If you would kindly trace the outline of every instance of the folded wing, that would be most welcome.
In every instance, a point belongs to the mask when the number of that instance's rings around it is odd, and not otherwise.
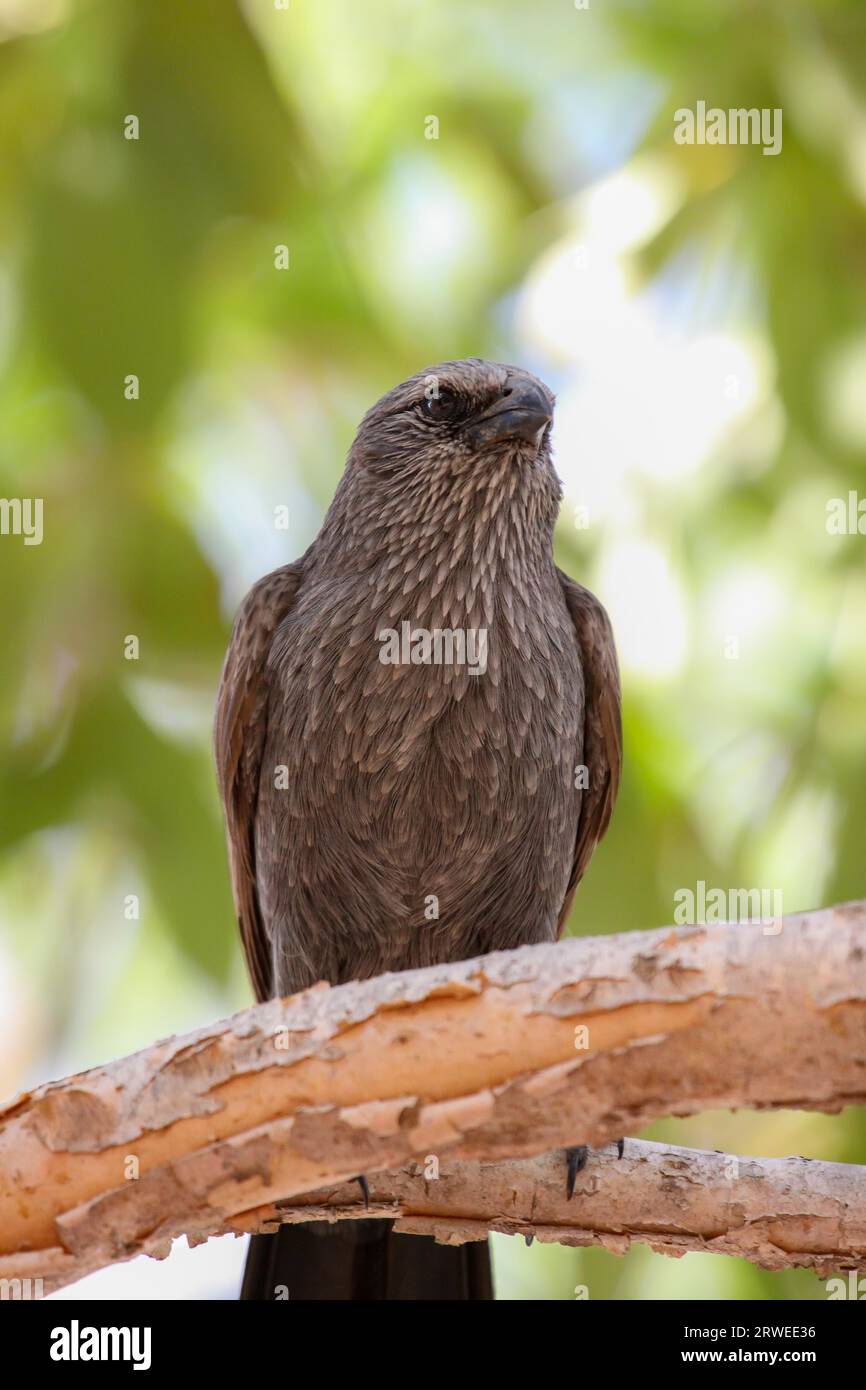
[[[619,787],[622,758],[621,702],[620,679],[613,633],[606,611],[594,595],[558,570],[559,577],[580,650],[585,684],[585,714],[583,761],[588,771],[588,786],[583,792],[572,870],[559,919],[559,933],[564,929],[574,894],[596,846],[607,830]]]
[[[262,918],[256,889],[255,820],[262,757],[266,739],[269,692],[267,660],[275,632],[292,607],[302,578],[302,566],[297,562],[270,573],[255,584],[240,607],[227,653],[218,692],[214,741],[219,786],[224,808],[233,894],[248,971],[258,1000],[270,998],[273,988],[271,946]]]

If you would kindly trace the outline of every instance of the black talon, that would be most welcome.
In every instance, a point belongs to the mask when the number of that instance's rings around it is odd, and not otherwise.
[[[526,1234],[524,1237],[526,1247],[529,1248],[531,1247],[535,1238],[533,1234]]]
[[[363,1195],[365,1208],[369,1208],[370,1204],[370,1195],[368,1182],[365,1175],[360,1175],[354,1179],[359,1185]]]
[[[615,1141],[617,1149],[618,1159],[622,1159],[624,1154],[624,1145],[625,1141],[623,1137]]]
[[[571,1200],[573,1196],[577,1174],[584,1168],[587,1162],[589,1150],[588,1146],[584,1145],[566,1149],[567,1167],[567,1200]]]

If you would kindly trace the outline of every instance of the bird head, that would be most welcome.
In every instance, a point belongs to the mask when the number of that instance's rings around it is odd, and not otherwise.
[[[349,462],[383,480],[397,476],[432,482],[447,476],[457,479],[491,466],[497,471],[504,461],[526,466],[538,462],[549,467],[549,442],[554,396],[540,380],[521,368],[476,358],[447,362],[425,369],[385,394],[366,414],[357,433]]]

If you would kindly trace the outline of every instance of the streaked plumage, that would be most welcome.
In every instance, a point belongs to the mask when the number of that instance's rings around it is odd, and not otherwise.
[[[511,368],[476,360],[432,367],[386,395],[365,417],[320,534],[300,560],[259,580],[242,605],[230,644],[218,700],[216,750],[241,934],[257,997],[290,992],[321,979],[337,982],[556,937],[571,897],[610,816],[620,772],[619,684],[613,639],[605,612],[594,596],[554,568],[550,543],[560,495],[545,433],[540,446],[516,436],[476,449],[466,438],[467,424],[497,400]],[[404,620],[420,628],[488,629],[488,671],[471,676],[465,666],[382,665],[376,633]],[[428,422],[417,409],[431,378],[467,400],[466,414],[456,423]],[[588,766],[589,791],[575,787],[575,769]],[[439,900],[438,921],[424,915],[431,894]]]

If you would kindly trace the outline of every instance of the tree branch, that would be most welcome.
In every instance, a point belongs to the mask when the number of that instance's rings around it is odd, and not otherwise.
[[[332,988],[321,985],[298,996],[257,1006],[224,1022],[24,1095],[0,1112],[0,1257],[0,1277],[43,1277],[48,1288],[139,1251],[162,1254],[173,1236],[206,1237],[247,1211],[334,1183],[434,1156],[443,1162],[525,1157],[579,1141],[599,1145],[662,1116],[730,1106],[794,1107],[833,1112],[866,1099],[866,905],[862,902],[786,919],[774,935],[755,925],[667,929],[533,947]]]
[[[578,1180],[572,1201],[566,1199],[563,1151],[527,1160],[443,1165],[435,1179],[420,1163],[370,1177],[370,1207],[365,1208],[356,1183],[345,1184],[244,1213],[226,1224],[229,1232],[274,1231],[280,1223],[384,1217],[395,1219],[397,1231],[432,1235],[448,1245],[487,1237],[489,1231],[575,1246],[600,1245],[620,1256],[634,1243],[648,1244],[655,1252],[675,1256],[691,1251],[740,1256],[765,1269],[808,1267],[823,1276],[840,1269],[866,1267],[866,1171],[855,1166],[800,1158],[757,1159],[628,1140],[621,1161],[614,1147],[592,1154]]]

